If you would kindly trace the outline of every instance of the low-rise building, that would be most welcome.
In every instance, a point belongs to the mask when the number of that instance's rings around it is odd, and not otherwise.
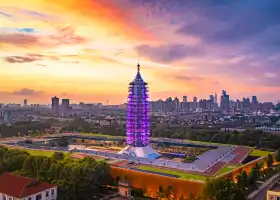
[[[9,173],[3,173],[0,177],[0,200],[56,200],[57,198],[57,189],[56,185],[51,184],[44,182],[40,182],[33,179]]]
[[[273,187],[268,190],[267,191],[267,200],[280,200],[280,187],[279,183],[276,183]]]

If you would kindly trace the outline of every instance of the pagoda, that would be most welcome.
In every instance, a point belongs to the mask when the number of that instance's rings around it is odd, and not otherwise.
[[[149,144],[150,132],[150,122],[148,94],[148,85],[141,76],[140,71],[140,65],[138,62],[137,68],[137,72],[136,76],[133,81],[129,83],[129,92],[127,106],[126,134],[126,142],[128,146],[123,149],[119,154],[125,154],[133,156],[151,158],[156,158],[161,155],[153,149]]]

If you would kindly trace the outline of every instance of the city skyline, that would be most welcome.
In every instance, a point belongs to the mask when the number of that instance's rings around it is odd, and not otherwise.
[[[233,100],[251,97],[256,95],[260,101],[271,101],[275,103],[279,100],[280,84],[279,78],[280,70],[278,64],[280,60],[279,47],[279,41],[280,16],[278,11],[280,7],[280,2],[251,0],[245,2],[221,1],[194,1],[180,0],[174,3],[164,0],[152,1],[140,0],[134,1],[124,0],[114,1],[106,0],[84,1],[70,0],[62,2],[38,0],[12,0],[0,3],[0,103],[22,103],[25,98],[32,103],[49,104],[53,96],[68,98],[73,102],[98,102],[105,103],[108,99],[111,104],[121,104],[127,101],[127,85],[133,77],[138,59],[140,62],[145,80],[149,81],[151,100],[164,99],[170,96],[182,98],[186,94],[190,99],[194,96],[207,99],[216,92],[220,100],[221,92],[224,88]]]

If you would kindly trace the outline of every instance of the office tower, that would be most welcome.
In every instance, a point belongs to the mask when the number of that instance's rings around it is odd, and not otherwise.
[[[187,96],[183,96],[183,102],[187,102]]]
[[[27,106],[27,99],[24,99],[24,101],[23,105],[26,106]]]
[[[258,101],[256,96],[252,96],[252,104],[258,104]]]
[[[123,154],[135,156],[139,157],[154,158],[161,156],[147,144],[149,144],[150,130],[149,104],[148,97],[148,91],[147,84],[142,78],[140,72],[140,66],[138,62],[137,69],[137,74],[135,78],[129,85],[129,91],[127,107],[126,135],[127,136],[126,141],[128,146],[123,149],[119,154]]]
[[[175,106],[175,111],[179,111],[180,109],[180,102],[178,98],[176,96],[174,100]]]
[[[211,95],[209,97],[210,102],[213,103],[214,103],[215,99],[214,101],[214,97],[215,96]]]
[[[67,110],[69,107],[70,103],[69,99],[62,99],[62,108]]]
[[[64,118],[66,114],[67,116],[68,110],[69,112],[70,104],[69,99],[62,99],[62,103],[61,107],[62,113],[61,114]]]
[[[59,115],[59,98],[57,98],[56,96],[52,98],[52,113],[56,115]]]
[[[229,102],[230,104],[229,94],[228,96],[225,90],[223,90],[222,93],[220,105],[221,109],[225,111],[229,111]]]
[[[216,92],[214,98],[214,102],[217,106],[218,102],[218,97]]]
[[[193,109],[195,110],[198,106],[198,102],[197,97],[193,97]]]

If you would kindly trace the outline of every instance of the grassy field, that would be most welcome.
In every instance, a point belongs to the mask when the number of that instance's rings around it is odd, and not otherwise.
[[[194,174],[187,173],[170,169],[164,169],[153,167],[144,166],[140,166],[139,168],[138,166],[138,169],[151,171],[154,172],[158,172],[172,175],[176,175],[183,179],[190,180],[201,181],[205,181],[208,177],[202,175]]]
[[[232,170],[238,168],[236,167],[240,167],[236,165],[228,165],[219,170],[217,174],[215,175],[218,176],[222,174],[226,173]]]
[[[251,151],[249,155],[252,156],[256,156],[263,157],[269,155],[267,154],[272,154],[273,152],[266,151],[254,149],[254,150]]]
[[[93,136],[106,137],[110,138],[115,137],[117,137],[122,138],[126,136],[115,136],[102,134],[90,133],[80,133],[81,135],[86,136]]]
[[[49,151],[35,150],[23,149],[27,151],[32,155],[37,156],[44,156],[51,157],[52,156],[54,152],[53,151]]]

